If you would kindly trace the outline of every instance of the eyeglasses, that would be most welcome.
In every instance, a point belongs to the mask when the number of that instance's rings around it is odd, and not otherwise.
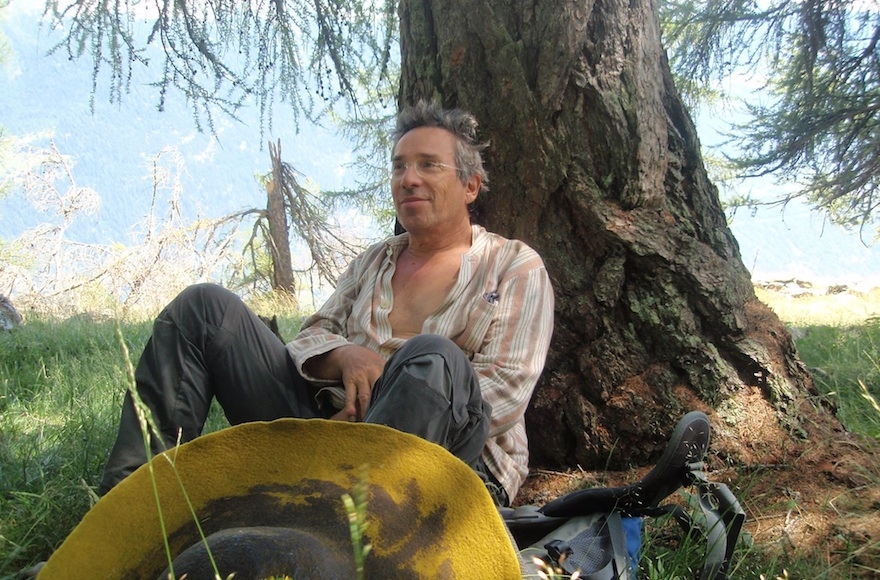
[[[391,170],[393,178],[398,179],[402,178],[406,172],[408,168],[412,167],[420,177],[435,177],[440,175],[444,170],[448,168],[459,171],[459,169],[451,165],[429,160],[420,160],[414,162],[408,163],[400,161],[393,161]]]

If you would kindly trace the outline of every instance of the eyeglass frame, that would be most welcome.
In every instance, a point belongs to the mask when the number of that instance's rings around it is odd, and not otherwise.
[[[456,166],[428,159],[409,162],[404,162],[396,160],[392,161],[391,173],[392,179],[399,180],[406,174],[407,170],[411,167],[415,170],[416,174],[423,178],[439,176],[441,172],[433,173],[422,173],[427,167],[450,168],[461,174],[462,170]]]

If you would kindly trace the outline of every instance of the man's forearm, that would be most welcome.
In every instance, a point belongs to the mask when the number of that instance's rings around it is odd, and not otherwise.
[[[338,380],[342,378],[342,368],[339,360],[341,353],[347,347],[338,347],[330,351],[313,357],[303,363],[303,370],[310,375],[318,379],[329,380]]]

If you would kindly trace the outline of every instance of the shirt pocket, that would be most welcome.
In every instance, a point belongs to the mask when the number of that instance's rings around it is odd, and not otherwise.
[[[472,300],[467,310],[462,312],[463,320],[463,329],[455,336],[451,337],[470,359],[475,352],[481,350],[486,336],[498,310],[497,294],[493,291]]]

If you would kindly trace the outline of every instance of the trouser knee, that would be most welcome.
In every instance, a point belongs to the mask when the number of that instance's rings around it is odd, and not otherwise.
[[[464,354],[455,342],[448,338],[440,335],[430,334],[420,334],[409,339],[398,352],[405,353],[410,352],[414,354],[434,353],[439,354],[445,357],[456,356],[464,356]]]
[[[247,308],[241,299],[232,292],[216,284],[210,283],[199,283],[187,287],[174,298],[157,317],[157,321],[171,321],[188,337],[210,334],[212,330],[223,325],[223,320],[229,313]]]
[[[471,466],[478,459],[487,436],[491,407],[483,401],[477,376],[467,357],[454,342],[444,337],[429,335],[420,335],[409,340],[389,361],[381,378],[377,383],[365,421],[381,423],[422,437],[445,447]]]
[[[423,334],[409,339],[393,356],[392,361],[403,365],[408,361],[420,357],[434,357],[438,363],[442,362],[448,367],[453,367],[457,364],[468,363],[467,358],[461,350],[451,339],[439,335]]]
[[[209,312],[216,310],[222,311],[231,306],[236,307],[243,303],[237,295],[222,286],[212,283],[197,283],[189,286],[183,290],[168,304],[167,309],[180,312],[193,311]]]

